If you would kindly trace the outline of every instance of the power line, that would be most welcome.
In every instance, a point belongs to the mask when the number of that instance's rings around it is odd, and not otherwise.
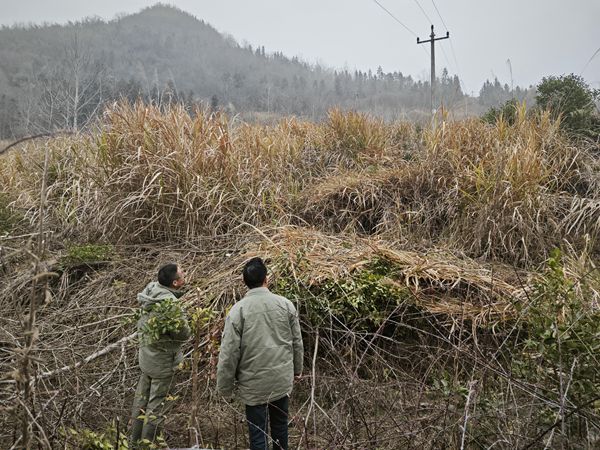
[[[452,40],[449,40],[456,68],[456,71],[459,78],[459,84],[464,86],[464,84],[460,77],[460,66],[457,59]],[[434,0],[432,0],[433,5],[447,33],[448,33],[448,28]],[[424,15],[427,20],[433,25],[433,22],[424,9],[418,0],[414,0],[417,5]],[[452,65],[445,50],[442,45],[440,48],[449,68]],[[455,92],[451,101],[453,102],[457,92]],[[432,90],[432,107],[433,105],[433,88]],[[434,80],[435,75],[431,78]],[[434,82],[432,81],[432,87]],[[439,38],[435,40],[439,40]]]
[[[448,28],[434,0],[432,0],[432,3],[446,31],[448,31]],[[456,66],[458,72],[460,72],[460,68],[456,56],[452,42],[451,40],[450,42],[451,48]]]
[[[415,36],[416,37],[418,37],[417,34],[402,22],[393,14],[387,9],[378,1],[377,0],[373,0],[376,4],[395,20],[397,22],[409,32]],[[423,47],[424,52],[429,56],[429,52],[424,48]]]
[[[451,97],[445,99],[448,101],[447,105],[454,105],[455,100],[458,95],[458,91],[461,89],[461,85],[465,85],[464,84],[460,78],[459,73],[455,74],[458,76],[459,84],[453,92]],[[447,64],[448,64],[447,69],[450,69],[451,64],[448,57],[443,45],[439,45],[445,60],[446,60]],[[443,96],[440,100],[444,100]],[[452,43],[451,39],[449,42]]]
[[[433,24],[433,22],[429,17],[421,5],[418,0],[414,0],[417,5],[420,9],[426,18],[429,22],[431,24]]]
[[[452,41],[450,41],[451,51],[453,55],[454,60],[457,70],[457,72],[461,72],[460,66],[458,62]]]
[[[446,52],[443,46],[440,47],[440,48],[445,59],[447,64],[447,68],[451,70],[451,64]],[[433,24],[433,22],[431,19],[427,14],[421,5],[418,0],[414,0],[430,23]],[[445,23],[435,3],[433,3],[434,6],[441,21],[444,26],[446,31],[448,31],[448,28]],[[458,65],[456,62],[456,69],[458,73]],[[452,41],[449,42],[452,44]]]
[[[460,84],[459,84],[452,94],[451,98],[446,98],[447,102],[448,100],[448,105],[454,105],[455,100],[458,94],[458,90],[460,89]],[[442,45],[440,45],[440,48],[447,63],[448,64],[447,69],[449,69],[451,65],[451,64],[447,55]],[[441,94],[441,90],[440,92],[440,99],[444,101],[444,97]],[[459,83],[463,83],[459,79]]]
[[[418,0],[414,0],[415,2],[422,12],[427,20],[432,24],[434,24],[432,20],[428,15]],[[442,17],[440,12],[436,5],[434,0],[432,0],[433,5],[446,31],[448,32],[448,28],[445,22]],[[440,46],[442,53],[447,64],[447,69],[451,69],[451,63],[445,50],[443,46]],[[460,71],[460,70],[452,42],[450,39],[451,48],[454,58],[457,75]],[[449,102],[453,103],[455,98],[457,94],[457,90],[461,87],[458,87],[456,91],[453,94]],[[459,76],[459,82],[460,80],[460,74]]]
[[[443,19],[438,8],[437,7],[434,0],[432,0],[433,5],[443,25],[447,32],[448,28]]]
[[[443,54],[444,58],[445,59],[448,66],[447,65],[447,69],[451,69],[451,64],[447,55],[445,51],[443,46],[440,45],[440,48]]]
[[[389,15],[397,22],[409,32],[416,37],[418,37],[416,33],[403,23],[377,0],[373,0],[375,3]]]
[[[598,48],[590,58],[585,65],[581,71],[579,75],[581,76],[595,57],[600,53],[600,48]]]
[[[414,0],[417,5],[425,17],[428,21],[430,25],[433,25],[433,21],[428,15],[418,0]],[[440,47],[445,58],[448,66],[449,69],[451,65],[449,60],[443,47]],[[445,30],[448,31],[448,28],[447,28],[444,23]],[[442,22],[443,24],[443,19]]]

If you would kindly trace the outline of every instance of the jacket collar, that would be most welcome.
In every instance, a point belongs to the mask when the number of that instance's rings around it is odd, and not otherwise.
[[[165,286],[159,283],[157,283],[160,287],[170,292],[178,299],[184,295],[185,294],[185,290],[180,290],[170,287]]]
[[[263,294],[270,292],[268,288],[266,287],[259,287],[257,288],[249,289],[246,294],[246,296],[251,296]]]

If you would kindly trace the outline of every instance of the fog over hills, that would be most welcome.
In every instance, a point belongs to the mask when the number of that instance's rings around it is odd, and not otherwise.
[[[429,84],[398,72],[385,73],[379,68],[367,71],[339,71],[306,62],[260,46],[241,45],[232,38],[221,34],[209,24],[175,7],[158,4],[131,15],[123,16],[108,22],[98,19],[86,19],[76,23],[2,27],[0,34],[0,138],[9,138],[37,132],[82,127],[94,117],[106,102],[125,97],[133,101],[138,98],[158,102],[180,101],[190,105],[201,103],[252,119],[270,120],[280,115],[293,114],[319,120],[333,106],[368,112],[389,119],[406,117],[416,119],[427,117],[429,106]],[[518,88],[513,92],[497,81],[485,84],[477,101],[464,96],[459,78],[439,68],[438,101],[461,114],[480,112],[489,106],[498,104],[513,96],[522,98],[528,93]]]

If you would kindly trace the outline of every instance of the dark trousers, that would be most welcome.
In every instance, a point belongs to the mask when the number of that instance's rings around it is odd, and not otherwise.
[[[246,418],[249,426],[250,450],[267,450],[269,441],[268,434],[268,424],[270,421],[270,437],[273,443],[273,450],[288,450],[288,414],[289,398],[287,395],[282,398],[266,404],[251,406],[246,405]]]

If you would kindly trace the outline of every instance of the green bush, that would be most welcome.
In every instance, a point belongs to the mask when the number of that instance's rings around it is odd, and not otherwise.
[[[99,432],[95,432],[89,429],[77,430],[73,428],[68,429],[68,433],[75,442],[76,448],[82,450],[125,450],[129,449],[129,446],[127,438],[124,432],[120,430],[118,444],[117,441],[117,430],[113,423],[106,430]]]
[[[331,279],[309,286],[300,286],[290,271],[289,277],[285,271],[275,280],[274,291],[294,301],[301,302],[311,324],[317,326],[329,321],[332,316],[354,330],[375,330],[397,306],[404,303],[411,298],[410,290],[392,281],[388,274],[393,269],[379,261],[363,269],[357,270],[344,279],[337,280]]]
[[[551,111],[554,118],[560,118],[562,128],[575,135],[596,139],[600,134],[600,120],[598,116],[595,103],[600,97],[600,90],[590,88],[580,76],[572,74],[560,77],[550,76],[542,79],[542,81],[537,87],[536,103],[542,109]]]
[[[519,356],[514,360],[516,373],[543,388],[547,395],[558,403],[564,398],[564,403],[582,406],[587,404],[596,397],[600,386],[600,368],[597,363],[597,356],[600,351],[600,313],[585,301],[585,280],[571,280],[566,275],[562,264],[560,251],[554,250],[548,261],[542,278],[535,286],[528,303],[517,305],[525,320],[524,331],[527,337],[522,343],[522,348],[516,350],[513,354]],[[559,413],[554,411],[556,418]]]
[[[487,123],[494,124],[501,118],[505,121],[510,125],[512,125],[516,122],[518,115],[518,110],[520,106],[519,102],[515,99],[510,99],[498,108],[492,107],[482,116],[482,120]]]
[[[83,245],[74,245],[67,248],[67,254],[61,260],[64,266],[70,266],[107,261],[111,260],[114,255],[114,249],[112,245],[89,244],[85,244]]]

